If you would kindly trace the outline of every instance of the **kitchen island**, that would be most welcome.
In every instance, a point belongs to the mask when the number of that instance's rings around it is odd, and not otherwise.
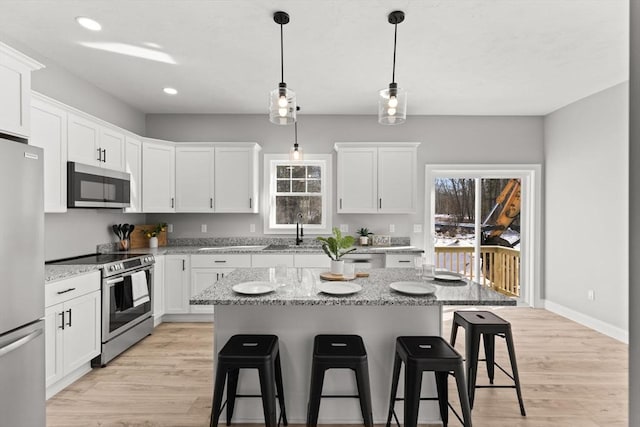
[[[421,281],[413,269],[371,269],[368,277],[346,282],[362,286],[360,291],[350,295],[333,296],[318,291],[320,270],[288,268],[287,279],[278,278],[276,291],[261,295],[241,295],[232,290],[233,285],[254,281],[276,282],[274,268],[255,268],[236,270],[192,299],[191,305],[215,305],[214,322],[215,328],[214,347],[215,355],[232,335],[242,333],[279,335],[288,420],[294,423],[305,423],[306,415],[313,342],[315,334],[357,334],[363,337],[368,355],[374,421],[379,424],[386,421],[392,367],[396,337],[403,335],[442,335],[442,305],[516,305],[514,300],[472,282],[465,281],[453,282],[423,281],[435,285],[435,293],[422,296],[407,295],[391,290],[389,284],[402,281]],[[358,399],[322,399],[319,417],[319,423],[362,423]],[[353,373],[343,370],[329,370],[326,375],[323,394],[354,394],[356,387]],[[262,405],[254,399],[238,399],[234,413],[234,422],[263,423]],[[238,393],[256,395],[259,391],[257,373],[248,371],[240,374]],[[421,404],[420,422],[439,422],[440,418],[436,402],[427,401]],[[435,396],[435,381],[427,374],[423,383],[423,396]],[[401,420],[402,410],[397,410]]]

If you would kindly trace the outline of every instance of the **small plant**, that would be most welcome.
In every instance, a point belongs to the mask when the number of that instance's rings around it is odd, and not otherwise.
[[[361,228],[355,232],[362,237],[367,237],[374,234],[375,233],[370,232],[367,228]]]
[[[316,239],[321,242],[323,251],[334,261],[340,261],[342,256],[356,250],[357,248],[351,247],[354,243],[355,239],[351,236],[342,236],[342,234],[338,228],[334,226],[333,231],[333,236],[328,238],[318,237]]]
[[[141,233],[147,238],[157,237],[160,233],[166,231],[167,223],[158,223],[153,229],[149,230],[145,229],[141,229]]]

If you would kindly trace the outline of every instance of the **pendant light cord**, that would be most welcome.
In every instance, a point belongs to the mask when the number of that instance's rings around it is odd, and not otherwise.
[[[284,74],[283,55],[283,24],[280,24],[281,34],[281,82],[284,82]],[[395,57],[395,52],[394,55]]]
[[[397,34],[397,24],[398,23],[394,24],[394,41],[393,60],[393,64],[392,79],[392,83],[395,83],[395,72],[396,58],[396,54]]]
[[[295,136],[294,147],[296,151],[298,149],[297,132],[297,122],[298,121],[294,122],[294,126]]]

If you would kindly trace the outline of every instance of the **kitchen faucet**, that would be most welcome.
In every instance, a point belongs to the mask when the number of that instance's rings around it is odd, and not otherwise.
[[[297,219],[298,217],[296,224],[296,245],[300,245],[303,241],[304,234],[303,231],[303,225],[300,221],[302,218],[302,214],[298,212]]]

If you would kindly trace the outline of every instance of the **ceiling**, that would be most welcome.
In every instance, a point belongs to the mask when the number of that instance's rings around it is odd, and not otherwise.
[[[386,21],[388,13],[398,8],[406,13],[405,22],[399,25],[396,82],[408,91],[408,115],[542,115],[628,79],[629,0],[279,0],[47,0],[0,0],[0,41],[3,34],[19,42],[143,112],[150,113],[267,113],[268,93],[280,82],[279,27],[271,18],[276,10],[288,11],[292,21],[284,27],[284,77],[305,114],[377,114],[377,91],[391,82],[393,42],[393,26]],[[176,65],[98,50],[79,44],[90,42],[117,42],[143,47],[145,42],[157,43],[162,51],[174,58]],[[75,24],[76,16],[88,16],[102,23],[103,31],[93,33]],[[162,87],[175,87],[180,93],[174,97],[163,94]]]

